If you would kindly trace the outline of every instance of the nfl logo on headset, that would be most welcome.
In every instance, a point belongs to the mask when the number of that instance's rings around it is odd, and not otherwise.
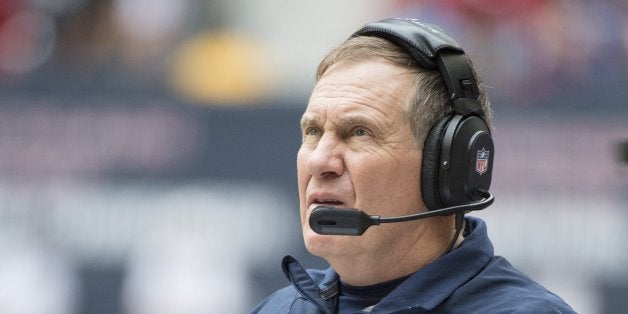
[[[476,172],[481,175],[485,173],[488,169],[488,164],[490,151],[489,151],[484,148],[480,149],[482,150],[477,150],[475,169]]]

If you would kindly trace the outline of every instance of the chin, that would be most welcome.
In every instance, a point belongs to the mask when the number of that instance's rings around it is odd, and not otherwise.
[[[346,251],[347,248],[352,237],[348,236],[322,235],[316,233],[309,228],[303,232],[303,234],[305,247],[310,254],[326,259],[328,257],[334,256]]]
[[[304,243],[307,251],[314,255],[319,256],[324,250],[321,248],[331,246],[329,237],[315,233],[315,232],[308,228],[308,229],[304,230],[303,233]]]

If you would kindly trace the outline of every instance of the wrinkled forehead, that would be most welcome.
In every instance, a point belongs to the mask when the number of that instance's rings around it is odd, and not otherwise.
[[[390,62],[384,59],[375,57],[360,61],[350,60],[341,61],[334,64],[324,73],[316,83],[311,94],[308,105],[314,105],[322,98],[343,99],[361,98],[366,101],[375,102],[379,100],[389,98],[397,102],[409,103],[415,94],[415,89],[417,73],[414,69],[405,68]]]

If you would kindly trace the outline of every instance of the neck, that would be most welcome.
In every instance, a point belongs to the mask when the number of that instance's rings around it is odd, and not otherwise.
[[[365,249],[363,253],[358,256],[346,256],[330,258],[326,258],[343,281],[354,286],[363,286],[372,285],[389,281],[409,275],[419,270],[447,252],[454,235],[452,230],[454,225],[453,217],[436,217],[420,221],[404,223],[403,228],[395,223],[388,226],[381,226],[376,231],[384,233],[391,232],[393,236],[388,238],[389,245],[376,245],[374,250]]]

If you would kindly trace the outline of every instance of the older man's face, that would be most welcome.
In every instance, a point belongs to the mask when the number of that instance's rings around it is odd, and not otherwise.
[[[358,208],[370,214],[385,216],[403,215],[424,210],[420,189],[421,153],[413,143],[414,139],[406,113],[407,104],[413,96],[413,73],[379,59],[361,63],[341,62],[331,67],[315,86],[301,122],[303,140],[297,159],[301,222],[306,246],[311,253],[327,259],[349,257],[376,252],[385,252],[385,248],[401,237],[411,236],[415,225],[411,223],[384,225],[370,228],[362,237],[318,235],[311,230],[308,221],[311,210],[320,205],[330,205],[338,207]]]

